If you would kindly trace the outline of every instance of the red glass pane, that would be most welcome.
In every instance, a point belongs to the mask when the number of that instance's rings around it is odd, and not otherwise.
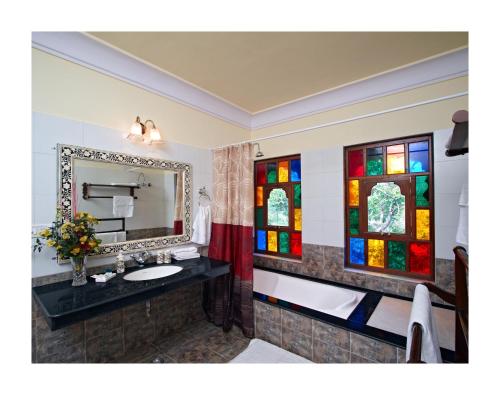
[[[431,248],[430,243],[410,243],[410,270],[412,273],[427,274],[427,275],[431,273],[431,261],[430,257],[431,253]]]
[[[363,150],[356,150],[352,151],[349,151],[348,155],[349,177],[356,177],[363,176],[364,174]]]
[[[292,233],[291,236],[291,253],[294,255],[301,256],[302,251],[301,234],[302,233]]]
[[[261,163],[256,165],[257,179],[257,185],[262,185],[266,184],[266,179],[267,181],[266,174],[266,168],[265,164]]]

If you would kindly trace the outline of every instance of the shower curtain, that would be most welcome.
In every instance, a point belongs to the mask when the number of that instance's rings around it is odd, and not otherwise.
[[[205,309],[210,319],[217,325],[222,325],[225,318],[239,326],[246,337],[253,337],[254,330],[253,325],[253,225],[254,209],[252,144],[247,144],[223,148],[213,151],[214,199],[211,238],[209,246],[209,257],[230,263],[232,283],[229,292],[225,291],[223,279],[212,280],[205,285],[204,300]],[[224,302],[230,301],[229,317],[224,317]]]
[[[174,226],[173,235],[183,235],[183,205],[184,207],[183,196],[184,189],[183,186],[183,178],[182,173],[178,173],[175,177],[176,188],[175,191],[175,198],[174,221]]]

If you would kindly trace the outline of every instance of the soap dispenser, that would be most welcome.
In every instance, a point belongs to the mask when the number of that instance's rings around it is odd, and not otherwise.
[[[124,254],[123,256],[122,250],[120,250],[118,255],[116,258],[116,269],[117,273],[124,273],[125,271],[125,263]]]

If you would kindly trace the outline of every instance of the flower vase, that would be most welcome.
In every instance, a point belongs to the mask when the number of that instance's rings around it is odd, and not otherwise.
[[[71,261],[73,272],[73,279],[72,286],[81,286],[87,284],[86,273],[86,267],[87,255],[82,257],[71,257]]]

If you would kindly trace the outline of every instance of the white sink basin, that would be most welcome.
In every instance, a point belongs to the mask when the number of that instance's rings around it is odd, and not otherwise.
[[[142,281],[155,279],[170,276],[179,272],[184,268],[177,266],[160,266],[156,267],[148,268],[136,271],[128,274],[124,276],[124,279],[130,281]]]

